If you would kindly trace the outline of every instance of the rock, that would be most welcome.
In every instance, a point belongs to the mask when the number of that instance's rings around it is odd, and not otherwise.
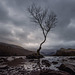
[[[17,58],[13,60],[8,62],[7,63],[8,66],[18,66],[20,64],[26,62],[24,61],[27,61],[22,58]]]
[[[75,60],[75,57],[71,57],[68,59]]]
[[[3,63],[4,62],[3,59],[0,59],[0,63]]]
[[[47,60],[42,60],[41,64],[42,62],[42,65],[46,65],[44,66],[49,67],[51,66],[51,63]]]
[[[37,53],[33,53],[35,54],[27,55],[26,58],[29,59],[37,59],[45,57],[42,55],[37,55]]]
[[[68,60],[66,59],[62,59],[63,62]]]
[[[0,62],[4,61],[2,62],[7,62],[9,61],[5,58],[0,58]]]
[[[0,65],[0,69],[7,69],[10,68],[6,65]]]
[[[35,59],[30,59],[29,62],[33,62],[34,60]]]
[[[54,64],[58,64],[58,62],[56,61],[51,62]]]
[[[59,71],[49,70],[44,70],[46,71],[41,71],[40,75],[71,75],[68,73],[63,71]]]
[[[67,72],[71,74],[71,75],[75,75],[75,66],[71,64],[61,64],[59,68],[59,69]]]
[[[14,58],[12,57],[8,57],[7,60],[10,61],[14,60]]]
[[[40,75],[40,71],[31,71],[30,75]]]

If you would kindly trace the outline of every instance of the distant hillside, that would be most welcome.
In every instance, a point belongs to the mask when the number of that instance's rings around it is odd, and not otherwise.
[[[58,56],[75,56],[75,49],[70,48],[66,49],[62,48],[59,50],[58,49],[55,55]]]
[[[56,50],[54,49],[42,49],[41,52],[42,55],[47,56],[51,56],[55,54],[56,52]]]
[[[25,55],[25,56],[33,53],[33,52],[28,50],[16,45],[9,44],[0,42],[0,56],[17,56],[15,55],[20,56]]]

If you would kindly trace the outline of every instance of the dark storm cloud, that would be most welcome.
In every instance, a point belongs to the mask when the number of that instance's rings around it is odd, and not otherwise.
[[[49,11],[54,11],[56,14],[58,18],[58,22],[56,28],[55,28],[50,32],[52,33],[49,33],[46,43],[44,45],[44,49],[45,47],[49,48],[53,48],[68,47],[74,47],[75,43],[75,34],[74,36],[75,30],[75,25],[74,27],[75,21],[74,23],[75,19],[75,0],[0,0],[0,41],[16,44],[23,46],[32,47],[37,47],[42,40],[43,36],[39,36],[43,34],[42,33],[40,29],[39,30],[38,26],[35,26],[34,23],[30,22],[29,16],[30,17],[29,13],[27,11],[28,6],[32,4],[33,2],[38,5],[42,6],[42,8],[47,8],[51,10]]]
[[[0,22],[7,22],[8,18],[9,20],[8,13],[8,12],[5,8],[1,3],[0,1]]]
[[[72,20],[75,20],[75,0],[62,0],[58,2],[58,6],[56,7],[58,15],[59,19],[58,17],[59,20],[58,23],[59,21],[58,25],[59,23],[58,28],[56,31],[56,32],[59,36],[59,38],[65,40],[65,41],[69,41],[73,40],[71,41],[75,40],[75,36],[74,33],[75,31],[73,27],[72,29],[71,25],[69,29],[69,25],[72,24]],[[74,23],[73,24],[74,26]],[[59,27],[59,25],[60,25],[60,26]]]

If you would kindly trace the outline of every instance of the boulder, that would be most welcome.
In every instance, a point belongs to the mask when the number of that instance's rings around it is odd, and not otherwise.
[[[29,62],[33,62],[34,60],[35,59],[30,59]]]
[[[56,64],[58,64],[58,62],[56,61],[51,62],[55,65]]]
[[[43,60],[41,61],[42,65],[46,65],[44,66],[49,67],[51,66],[51,63],[47,60]]]
[[[8,61],[6,64],[9,66],[18,66],[20,64],[26,62],[24,61],[27,61],[22,58],[17,58],[11,61]]]
[[[62,59],[63,62],[68,60],[66,59]]]
[[[59,69],[67,72],[71,74],[71,75],[75,75],[75,65],[69,64],[61,64],[59,68]]]
[[[40,54],[41,55],[37,55],[37,53],[32,53],[34,54],[28,55],[25,57],[28,59],[37,59],[45,57],[44,56]]]
[[[0,58],[0,62],[8,62],[7,58]]]
[[[3,59],[0,59],[0,63],[3,63],[4,62]]]
[[[68,59],[75,60],[75,57],[71,57]]]
[[[40,75],[40,71],[31,71],[30,75]]]
[[[44,72],[44,70],[40,72],[40,75],[71,75],[68,73],[63,71],[59,71],[49,70],[45,70]]]
[[[10,68],[6,65],[0,65],[0,69],[7,69]]]

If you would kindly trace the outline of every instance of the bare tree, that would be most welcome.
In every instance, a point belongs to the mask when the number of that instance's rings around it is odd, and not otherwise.
[[[42,46],[45,42],[47,37],[47,35],[50,31],[50,30],[56,26],[57,18],[57,17],[53,12],[49,13],[47,9],[44,10],[40,7],[38,7],[34,4],[32,5],[28,8],[28,12],[30,13],[32,22],[33,22],[40,26],[41,29],[43,33],[44,39],[40,44],[39,48],[37,50],[37,54],[40,55],[40,51],[42,47]]]

